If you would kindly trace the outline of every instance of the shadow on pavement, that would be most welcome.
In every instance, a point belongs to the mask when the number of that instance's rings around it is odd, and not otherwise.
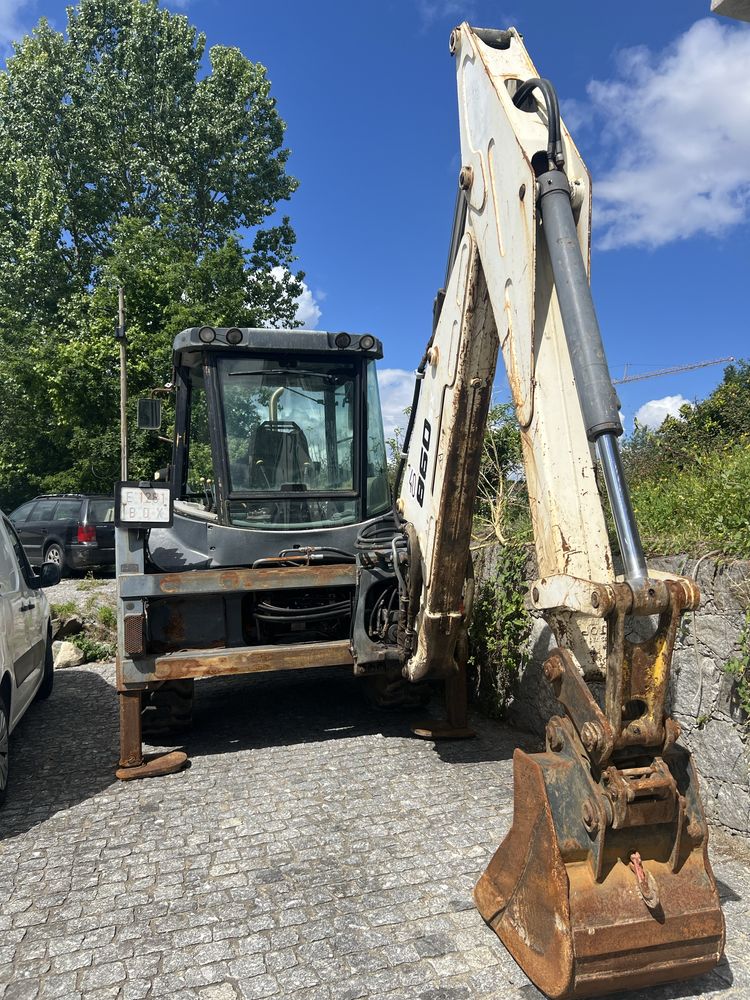
[[[187,736],[184,747],[192,757],[247,749],[340,739],[379,733],[388,737],[410,738],[409,720],[414,711],[377,709],[368,702],[364,688],[345,667],[206,679],[196,683],[192,731]]]
[[[117,703],[113,687],[94,670],[73,668],[56,672],[53,692],[49,699],[32,705],[12,734],[10,745],[10,778],[6,803],[0,811],[0,839],[25,832],[61,810],[69,808],[98,793],[113,783],[118,742],[117,723]]]
[[[415,739],[410,730],[411,721],[425,716],[425,709],[379,709],[368,702],[364,686],[345,668],[208,679],[197,683],[192,728],[185,740],[184,749],[192,756],[203,756],[246,749],[314,742],[377,734],[390,738]],[[492,760],[508,760],[522,736],[485,720],[478,720],[478,737],[473,740],[435,742],[435,751],[448,763],[469,763]]]
[[[266,747],[302,744],[377,734],[394,739],[414,740],[409,723],[426,714],[424,709],[379,709],[369,702],[363,685],[345,669],[332,669],[206,679],[196,684],[193,727],[180,741],[190,757],[201,757]],[[118,749],[118,707],[114,687],[93,668],[73,668],[55,673],[55,686],[49,701],[33,704],[11,737],[11,774],[7,800],[0,814],[0,839],[26,832],[60,811],[72,807],[113,785]],[[442,741],[433,745],[442,760],[454,765],[509,759],[520,740],[528,746],[528,738],[487,720],[477,719],[478,738],[467,741]]]

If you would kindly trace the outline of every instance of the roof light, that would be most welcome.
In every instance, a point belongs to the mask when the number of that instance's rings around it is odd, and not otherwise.
[[[368,351],[374,347],[375,343],[375,338],[371,335],[365,335],[360,338],[359,344],[361,349]]]
[[[238,328],[232,328],[226,332],[226,340],[228,344],[233,345],[237,345],[241,343],[242,339],[242,331]]]
[[[200,328],[198,336],[201,341],[206,344],[210,343],[216,338],[216,332],[212,327],[207,326]]]
[[[341,332],[336,335],[334,343],[340,349],[344,349],[349,347],[351,343],[351,338],[349,334],[344,332]]]

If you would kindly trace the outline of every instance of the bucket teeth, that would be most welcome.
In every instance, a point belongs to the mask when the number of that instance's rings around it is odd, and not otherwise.
[[[517,749],[514,755],[514,819],[512,827],[477,884],[473,895],[479,911],[533,983],[551,998],[573,998],[593,996],[687,978],[707,972],[717,964],[723,952],[724,924],[703,833],[690,851],[682,850],[678,868],[671,850],[675,823],[584,833],[591,842],[606,836],[607,845],[600,845],[604,860],[598,880],[583,837],[570,835],[575,810],[581,811],[580,796],[565,795],[566,785],[573,792],[569,763],[552,753],[528,755]]]

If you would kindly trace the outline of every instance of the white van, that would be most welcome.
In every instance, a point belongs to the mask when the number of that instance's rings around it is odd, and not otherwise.
[[[45,564],[37,575],[31,567],[13,527],[4,514],[0,513],[0,806],[5,799],[9,773],[9,740],[10,734],[33,700],[48,698],[53,687],[53,662],[49,604],[41,588],[58,583],[61,569],[52,563]]]

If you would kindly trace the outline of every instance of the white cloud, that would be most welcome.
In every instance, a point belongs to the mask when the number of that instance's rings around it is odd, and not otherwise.
[[[690,401],[680,394],[667,396],[659,399],[651,400],[641,406],[635,414],[635,421],[641,426],[645,426],[652,430],[657,430],[668,416],[679,417],[681,408],[686,405],[692,405]]]
[[[471,8],[467,9],[467,4],[458,0],[417,0],[417,9],[424,26],[429,26],[438,20],[446,18],[453,18],[457,23],[467,19],[471,19]]]
[[[384,368],[378,370],[378,377],[384,428],[386,438],[392,437],[397,426],[404,432],[409,419],[403,411],[412,404],[415,379],[414,371],[395,368]]]
[[[602,248],[642,245],[653,247],[699,234],[718,236],[748,219],[750,205],[750,89],[747,82],[750,63],[750,29],[705,18],[697,22],[665,50],[655,53],[643,46],[625,50],[618,57],[618,73],[613,79],[590,82],[588,89],[591,116],[599,126],[608,166],[594,187],[594,211]]]
[[[0,0],[0,46],[7,47],[14,41],[18,41],[28,29],[19,21],[19,14],[22,9],[29,6],[30,0]]]
[[[296,300],[296,318],[305,329],[315,329],[322,313],[318,303],[325,298],[325,293],[318,293],[314,294],[307,284],[302,280],[302,291]],[[280,283],[283,279],[284,271],[283,267],[278,266],[271,269],[271,273]]]
[[[313,293],[303,280],[302,284],[303,290],[301,294],[297,299],[296,319],[301,322],[306,329],[315,329],[320,318],[321,314],[321,310]]]

